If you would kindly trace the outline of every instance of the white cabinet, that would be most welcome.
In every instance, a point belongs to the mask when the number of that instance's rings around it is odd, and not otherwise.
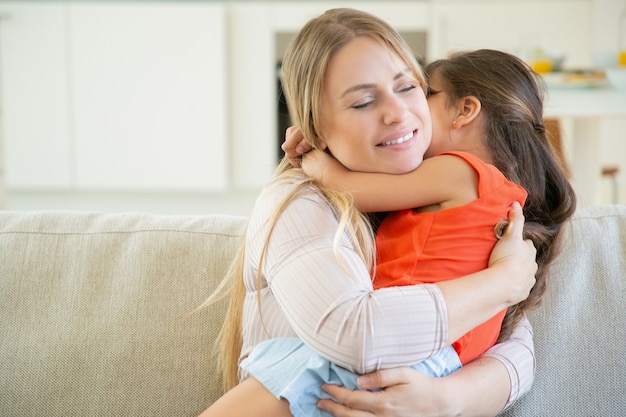
[[[544,48],[563,51],[567,56],[565,66],[576,68],[585,68],[591,66],[593,0],[509,0],[505,1],[485,0],[433,0],[434,16],[431,49],[431,58],[441,58],[452,51],[482,48],[498,49],[516,53],[521,48],[528,47],[532,48],[540,43]]]
[[[347,5],[329,1],[323,2],[274,2],[270,3],[272,23],[274,29],[280,32],[297,32],[308,20],[317,16],[328,9],[336,7],[350,7],[366,11],[380,17],[388,22],[396,29],[400,31],[427,30],[430,26],[431,9],[430,1],[396,1],[384,2],[368,0],[351,2]]]
[[[226,96],[226,75],[224,11],[221,5],[203,3],[91,2],[77,2],[70,7],[69,24],[72,51],[70,61],[73,86],[71,97],[74,118],[76,186],[82,189],[120,188],[127,189],[213,190],[225,188],[227,183]]]
[[[256,189],[269,180],[276,162],[280,134],[277,128],[277,34],[295,34],[307,20],[329,8],[342,5],[335,2],[251,1],[77,1],[16,1],[0,1],[0,15],[10,16],[0,21],[0,99],[6,180],[9,190],[158,191],[229,191],[233,189]],[[378,14],[402,32],[426,32],[427,60],[442,57],[450,50],[488,47],[509,50],[518,48],[525,39],[543,35],[554,47],[567,50],[566,66],[589,66],[592,37],[593,0],[438,0],[381,2],[365,0],[346,4]]]
[[[275,36],[270,25],[269,8],[266,3],[247,3],[232,3],[228,9],[229,35],[229,55],[228,59],[230,87],[229,95],[230,121],[232,184],[236,188],[253,189],[263,186],[271,177],[277,162],[277,81],[276,62],[274,58]]]
[[[26,188],[96,190],[224,190],[228,182],[227,137],[226,33],[223,5],[195,2],[76,2],[58,3],[43,2],[2,4],[0,11],[10,15],[10,19],[2,23],[2,69],[5,149],[7,164],[7,180],[9,188]]]
[[[65,189],[71,185],[71,153],[70,122],[68,95],[68,78],[66,32],[65,22],[66,8],[60,3],[53,2],[47,3],[2,2],[0,6],[0,15],[4,16],[0,22],[0,103],[2,114],[2,134],[6,183],[8,187],[27,188]]]

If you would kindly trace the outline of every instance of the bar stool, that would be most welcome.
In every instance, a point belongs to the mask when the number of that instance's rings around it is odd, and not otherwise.
[[[607,178],[611,181],[612,195],[612,203],[617,205],[619,201],[618,188],[617,177],[619,173],[619,167],[611,165],[612,166],[603,166],[601,174],[603,178]]]
[[[564,152],[560,121],[555,118],[544,118],[544,124],[546,131],[546,135],[559,164],[567,178],[571,178],[571,172]]]

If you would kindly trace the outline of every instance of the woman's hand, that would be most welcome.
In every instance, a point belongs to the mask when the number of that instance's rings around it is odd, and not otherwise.
[[[535,274],[537,270],[536,258],[536,251],[532,242],[523,238],[522,231],[524,224],[524,216],[519,204],[515,203],[509,211],[509,224],[502,237],[496,244],[491,254],[488,268],[457,279],[442,281],[437,283],[446,303],[448,314],[448,327],[447,344],[451,344],[470,330],[507,308],[527,298],[535,282]]]
[[[300,129],[296,126],[290,126],[286,131],[285,136],[285,140],[281,146],[281,148],[285,153],[285,155],[293,166],[298,167],[300,166],[300,159],[302,155],[312,149],[310,145],[306,142]]]
[[[503,271],[502,276],[508,278],[503,284],[507,284],[507,290],[511,296],[510,304],[512,305],[527,298],[530,291],[535,283],[535,275],[537,271],[536,254],[536,249],[531,240],[524,240],[523,237],[524,216],[520,205],[516,201],[509,212],[509,223],[502,237],[496,244],[491,254],[489,262],[489,267],[499,268]]]
[[[332,385],[324,385],[323,389],[337,401],[326,399],[318,401],[318,407],[337,417],[360,417],[364,416],[397,417],[427,417],[436,416],[440,417],[465,416],[494,416],[502,411],[511,393],[510,377],[506,368],[499,360],[489,357],[480,357],[451,374],[441,378],[429,377],[411,368],[396,368],[377,371],[359,377],[358,383],[365,390],[355,391]],[[366,391],[380,388],[380,391]]]
[[[445,390],[439,384],[443,378],[432,378],[410,368],[393,368],[374,372],[359,377],[358,382],[363,391],[353,391],[346,388],[333,385],[324,385],[322,389],[337,400],[319,400],[318,407],[337,417],[384,416],[392,417],[397,416],[446,416],[454,414],[448,409],[449,403],[444,400]],[[374,392],[365,389],[381,389]]]

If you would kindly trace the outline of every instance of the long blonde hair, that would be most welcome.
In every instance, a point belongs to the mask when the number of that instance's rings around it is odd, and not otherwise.
[[[315,150],[320,147],[321,96],[324,78],[330,61],[334,54],[356,37],[366,37],[378,41],[403,60],[425,90],[425,82],[421,68],[412,52],[400,35],[387,23],[373,15],[354,9],[341,8],[329,10],[308,22],[290,43],[283,60],[281,79],[293,124],[299,127],[307,140]],[[338,217],[339,226],[335,238],[336,243],[341,236],[348,235],[367,266],[371,267],[374,259],[373,232],[367,217],[356,210],[350,195],[328,189],[305,175],[302,170],[291,166],[284,157],[276,169],[275,180],[288,181],[296,186],[293,192],[280,204],[272,217],[268,221],[270,226],[261,257],[262,264],[273,227],[285,208],[293,201],[308,193],[318,193]],[[238,362],[242,345],[242,313],[246,291],[243,279],[243,269],[245,258],[245,243],[242,244],[225,278],[216,292],[202,305],[208,305],[221,296],[230,295],[230,300],[225,321],[217,340],[219,352],[218,363],[222,370],[225,389],[230,389],[238,383]],[[260,271],[257,280],[261,279]]]

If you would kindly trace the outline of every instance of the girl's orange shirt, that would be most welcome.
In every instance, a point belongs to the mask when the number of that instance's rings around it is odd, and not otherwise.
[[[419,213],[412,209],[398,211],[387,216],[380,226],[376,235],[377,263],[373,284],[375,288],[432,283],[458,278],[487,268],[490,255],[497,240],[493,229],[499,220],[507,219],[510,206],[515,201],[524,204],[527,193],[522,187],[507,180],[500,171],[471,154],[462,152],[445,152],[463,159],[474,168],[478,175],[478,198],[465,205],[436,212]],[[461,363],[465,364],[478,357],[496,342],[506,310],[504,310],[491,319],[470,331],[452,344],[459,355]]]

